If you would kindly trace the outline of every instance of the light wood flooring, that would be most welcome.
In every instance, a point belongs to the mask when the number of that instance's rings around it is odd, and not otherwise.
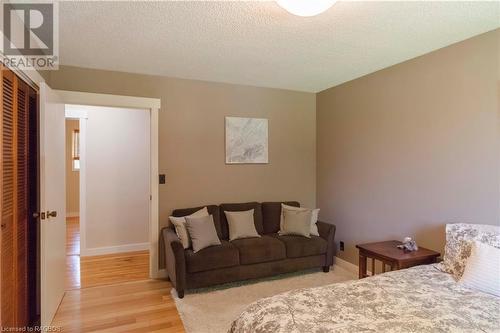
[[[80,242],[79,219],[78,217],[71,217],[66,219],[66,289],[68,290],[80,288],[81,285],[80,280]]]
[[[138,252],[131,252],[118,254],[86,257],[82,257],[80,261],[81,277],[81,288],[125,282],[147,280],[149,277],[149,251],[142,251]]]
[[[78,217],[68,217],[66,220],[66,253],[68,256],[73,255],[80,255],[80,229],[79,231],[80,226]]]
[[[67,291],[54,319],[52,326],[60,327],[62,332],[164,332],[168,333],[185,332],[173,300],[170,295],[171,283],[155,280],[132,282]]]
[[[54,319],[52,325],[61,328],[61,332],[165,332],[169,333],[184,332],[184,328],[170,293],[172,287],[169,282],[160,280],[149,280],[149,255],[148,251],[79,258],[79,226],[77,218],[68,219],[67,228],[67,257],[66,286],[67,290]]]
[[[149,251],[143,251],[88,257],[80,257],[80,241],[79,222],[78,218],[67,218],[67,239],[66,252],[67,256],[66,275],[66,290],[70,290],[117,283],[145,280],[149,278]]]

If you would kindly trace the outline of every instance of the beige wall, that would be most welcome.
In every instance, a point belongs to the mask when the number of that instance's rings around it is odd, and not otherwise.
[[[276,200],[299,200],[303,205],[314,206],[316,191],[316,143],[315,94],[263,88],[115,72],[84,69],[72,67],[62,67],[60,71],[49,73],[49,83],[52,88],[57,89],[161,98],[162,108],[159,117],[159,173],[166,173],[167,185],[160,185],[160,225],[164,224],[172,209],[213,203]],[[224,116],[260,117],[269,119],[269,165],[225,165]]]
[[[82,238],[81,256],[84,256],[149,249],[150,169],[150,112],[146,110],[104,107],[72,106],[86,115],[81,126],[82,183],[85,187],[84,198],[85,211],[82,215],[81,227],[85,229]]]
[[[67,119],[66,122],[66,210],[67,214],[79,214],[79,171],[73,171],[72,166],[72,134],[73,130],[79,128],[79,120],[75,120]]]
[[[68,67],[49,74],[49,84],[58,89],[161,98],[162,104],[159,123],[159,154],[160,172],[167,174],[167,185],[160,185],[160,222],[162,226],[173,208],[213,203],[258,200],[298,200],[304,205],[320,207],[322,219],[336,223],[338,230],[336,239],[346,242],[346,251],[338,255],[352,262],[357,262],[356,243],[414,236],[421,245],[440,250],[444,243],[444,224],[451,221],[498,224],[500,215],[499,138],[498,32],[479,36],[336,87],[314,94],[272,89]],[[269,165],[224,165],[224,116],[264,117],[269,119]]]
[[[499,224],[499,155],[498,54],[499,31],[482,35],[324,91],[317,95],[317,198],[322,217],[337,224],[337,241],[344,240],[347,250],[337,255],[357,264],[356,243],[402,238],[407,235],[415,237],[421,245],[442,251],[444,243],[444,227],[446,222],[462,222]]]

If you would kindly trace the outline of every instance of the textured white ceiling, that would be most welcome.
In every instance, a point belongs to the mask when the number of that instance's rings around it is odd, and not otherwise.
[[[308,18],[293,16],[278,6],[274,1],[258,2],[214,2],[188,1],[166,2],[61,2],[60,7],[60,47],[61,63],[66,65],[224,82],[316,92],[482,33],[500,27],[500,2],[339,2],[323,14]]]

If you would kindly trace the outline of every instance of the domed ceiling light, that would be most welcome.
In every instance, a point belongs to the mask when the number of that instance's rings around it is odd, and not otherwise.
[[[277,4],[292,14],[299,16],[306,17],[314,16],[324,12],[334,5],[337,0],[276,0]]]

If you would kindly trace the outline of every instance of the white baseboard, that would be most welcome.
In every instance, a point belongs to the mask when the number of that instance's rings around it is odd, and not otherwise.
[[[338,257],[334,257],[334,265],[338,265],[340,267],[349,271],[350,272],[358,274],[358,266],[355,265],[349,262]]]
[[[137,243],[135,244],[130,244],[114,246],[105,247],[91,248],[81,249],[81,257],[89,256],[93,256],[111,254],[129,252],[148,250],[150,247],[150,243]]]
[[[359,274],[359,270],[358,266],[349,262],[338,257],[334,257],[334,265],[338,265],[338,266],[343,268],[357,275]],[[368,274],[371,275],[371,271],[367,271]]]
[[[68,212],[67,214],[66,212],[66,217],[68,218],[75,217],[79,217],[80,213],[79,215],[79,212]]]

